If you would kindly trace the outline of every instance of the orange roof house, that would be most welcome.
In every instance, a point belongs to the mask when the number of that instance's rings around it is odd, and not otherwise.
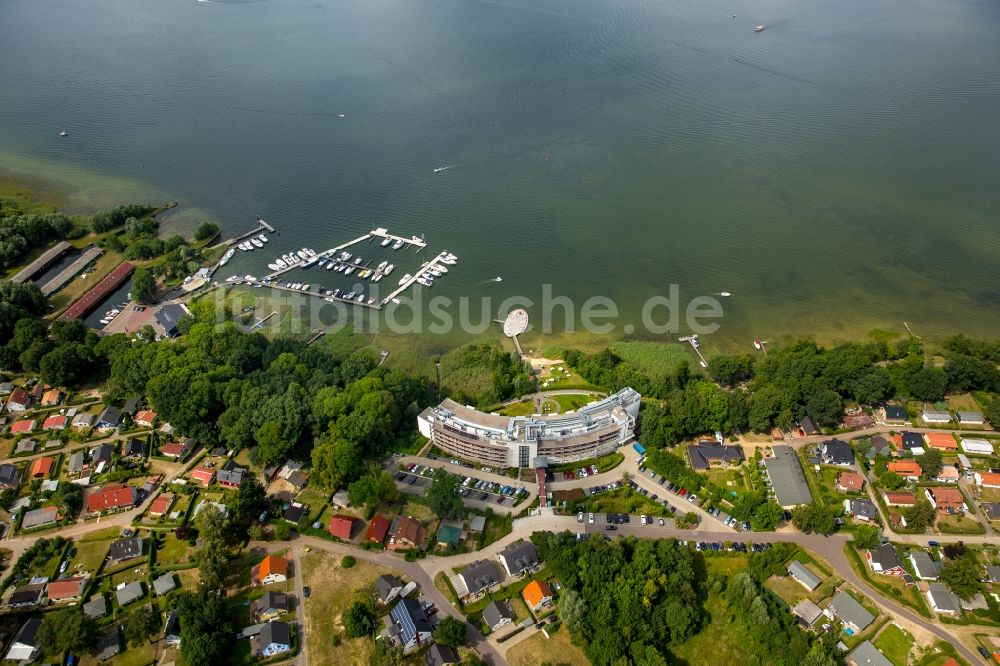
[[[184,445],[179,442],[170,442],[163,444],[160,448],[161,455],[169,457],[178,457],[182,455],[185,449]]]
[[[982,487],[996,488],[1000,488],[1000,473],[990,472],[976,472],[974,476],[977,484]]]
[[[907,460],[890,461],[887,465],[887,469],[892,472],[902,477],[912,479],[917,479],[922,475],[923,471],[919,464],[915,462]]]
[[[426,536],[426,532],[420,520],[407,516],[399,520],[395,536],[395,542],[391,547],[397,549],[404,549],[423,546]]]
[[[523,589],[522,595],[527,605],[533,610],[552,602],[553,595],[551,588],[545,581],[539,580],[534,580]]]
[[[912,506],[916,504],[916,497],[912,492],[904,491],[888,491],[883,494],[883,497],[888,505],[893,506]]]
[[[852,472],[841,472],[838,477],[836,486],[838,490],[850,491],[854,492],[863,490],[865,481],[864,477],[859,474]]]
[[[207,487],[211,484],[215,476],[215,472],[213,469],[205,467],[198,467],[191,471],[191,475],[192,479]]]
[[[941,450],[957,450],[958,444],[954,437],[949,433],[932,432],[934,433],[924,433],[925,440],[929,446]]]
[[[31,478],[46,478],[50,476],[56,461],[50,457],[43,457],[35,460],[32,465],[30,474]]]
[[[157,414],[155,412],[148,410],[142,410],[137,413],[134,419],[134,421],[137,425],[149,427],[153,426],[157,418]]]
[[[386,537],[390,524],[389,520],[380,515],[376,515],[371,522],[365,536],[366,541],[374,543],[383,543]]]
[[[932,487],[926,489],[925,493],[931,503],[940,512],[945,513],[959,511],[965,509],[964,499],[961,492],[957,489],[952,487]]]
[[[121,484],[112,484],[97,492],[91,494],[86,497],[87,511],[93,513],[134,506],[137,497],[135,488]]]
[[[171,493],[161,493],[152,503],[149,509],[149,515],[154,516],[161,516],[167,513],[173,503],[175,496]]]
[[[18,434],[31,432],[35,429],[36,421],[34,420],[20,420],[13,423],[10,428],[10,434]]]
[[[50,389],[43,394],[41,401],[41,405],[46,407],[49,406],[57,406],[62,400],[62,392],[58,389]]]
[[[272,555],[268,555],[256,566],[251,569],[252,579],[253,585],[265,585],[276,582],[282,582],[287,580],[288,566],[288,561],[283,558]]]
[[[65,429],[68,423],[68,417],[64,415],[51,415],[43,421],[42,428],[44,430],[60,430]]]
[[[350,540],[354,527],[355,519],[349,516],[341,515],[333,515],[330,519],[328,527],[328,531],[333,536],[345,540]]]
[[[57,601],[80,598],[87,581],[87,577],[73,577],[49,582],[46,587],[46,595],[50,601]]]

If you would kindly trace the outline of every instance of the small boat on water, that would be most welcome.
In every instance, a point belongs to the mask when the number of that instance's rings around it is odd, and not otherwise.
[[[453,167],[453,165],[449,165],[442,167],[438,167],[433,170],[434,173],[439,173],[443,171],[447,170]]]
[[[280,270],[280,267],[275,263],[271,263],[267,264],[268,269],[272,271],[273,272]]]
[[[352,265],[347,268],[344,272],[345,275],[351,275],[355,270],[355,266]]]
[[[68,136],[69,132],[65,130],[61,130],[59,134],[60,137],[64,137]]]
[[[317,263],[317,266],[321,268],[325,266],[326,262],[326,260],[324,259],[319,259]]]
[[[435,277],[440,277],[442,274],[438,271],[434,269],[431,269],[426,272]]]
[[[423,277],[418,277],[420,278],[417,278],[416,282],[427,287],[431,287],[432,286],[432,282]]]
[[[235,254],[235,250],[230,249],[222,257],[219,262],[220,267],[225,265]]]
[[[309,255],[303,250],[299,250],[294,253],[300,258],[300,259],[305,260],[309,258]]]
[[[252,238],[250,242],[251,242],[253,246],[257,248],[261,248],[263,247],[263,243],[257,238]]]
[[[335,261],[331,259],[325,266],[326,270],[330,270],[334,269],[337,265]]]
[[[269,242],[268,239],[265,234],[260,234],[260,235],[256,237],[263,243],[265,243]]]
[[[724,297],[730,297],[732,293],[725,291],[719,293],[719,296]]]
[[[394,264],[388,264],[383,271],[384,275],[388,275],[394,270],[395,266]]]
[[[394,296],[391,300],[392,303],[395,304],[401,304],[401,300],[395,297]]]
[[[448,272],[448,270],[445,266],[441,265],[436,265],[435,267],[434,265],[434,270],[439,271],[439,273],[443,274]]]
[[[303,250],[307,255],[311,257],[316,256],[316,252],[313,250],[309,248],[303,248]]]
[[[375,300],[375,298],[374,296],[370,296],[367,301],[367,304],[370,305],[374,304]]]
[[[399,280],[398,285],[402,285],[413,277],[412,276],[411,274],[407,273]]]
[[[384,273],[377,273],[372,279],[373,282],[378,282],[384,277]]]
[[[354,260],[353,264],[356,266],[360,264],[363,260],[363,257],[359,256],[357,256]]]
[[[399,239],[395,241],[395,242],[392,246],[393,251],[394,250],[399,250],[403,245],[403,240]]]
[[[392,238],[387,236],[380,243],[381,247],[385,247],[392,243]]]
[[[286,262],[279,258],[280,259],[276,259],[274,263],[280,268],[284,268],[288,266],[287,265]]]
[[[754,32],[759,33],[765,30],[766,29],[766,25],[761,24],[763,25],[758,25],[753,28]]]
[[[377,267],[377,272],[381,272],[385,269],[388,264],[388,262],[386,261],[382,261]]]

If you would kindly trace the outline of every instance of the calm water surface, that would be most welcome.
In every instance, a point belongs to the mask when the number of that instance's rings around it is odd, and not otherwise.
[[[433,294],[540,298],[542,283],[578,300],[597,293],[617,299],[625,322],[636,321],[643,300],[677,283],[684,298],[730,290],[717,345],[805,332],[844,338],[878,327],[900,330],[905,319],[918,333],[996,334],[1000,296],[1000,121],[1000,6],[987,0],[703,1],[652,0],[419,0],[204,2],[193,0],[0,0],[0,157],[16,168],[18,155],[136,181],[217,219],[229,234],[244,230],[258,213],[280,228],[272,249],[327,248],[376,226],[427,237],[431,250],[449,249],[462,259]],[[231,267],[259,275],[275,251],[237,256]]]

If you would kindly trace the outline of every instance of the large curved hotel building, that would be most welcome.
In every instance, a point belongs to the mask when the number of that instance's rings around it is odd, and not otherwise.
[[[448,399],[436,407],[427,409],[418,416],[419,431],[439,448],[457,457],[499,467],[534,467],[536,458],[544,457],[551,463],[572,462],[607,454],[633,440],[635,423],[640,408],[640,395],[630,387],[585,406],[574,413],[510,417],[481,412]]]

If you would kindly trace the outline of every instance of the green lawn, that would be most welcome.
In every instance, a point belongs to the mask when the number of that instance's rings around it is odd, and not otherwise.
[[[500,409],[492,410],[499,414],[512,417],[517,416],[529,416],[536,413],[535,404],[532,400],[523,400],[506,406]]]
[[[687,345],[675,343],[633,342],[618,342],[611,345],[611,350],[633,366],[643,375],[655,381],[665,379],[669,373],[681,362],[687,362],[692,374],[701,374],[701,370],[689,350]]]
[[[907,666],[909,654],[914,645],[914,640],[895,624],[890,623],[886,625],[882,632],[873,640],[873,644],[896,666]]]
[[[581,407],[594,401],[596,399],[588,394],[556,394],[551,397],[560,405],[561,411],[577,410]]]
[[[583,504],[587,512],[602,513],[615,513],[644,514],[658,516],[669,516],[669,512],[660,503],[655,502],[626,486],[616,490],[588,497]]]
[[[167,566],[179,564],[191,561],[194,554],[194,549],[185,541],[178,539],[172,532],[164,537],[161,546],[157,551],[155,561],[158,566]]]

